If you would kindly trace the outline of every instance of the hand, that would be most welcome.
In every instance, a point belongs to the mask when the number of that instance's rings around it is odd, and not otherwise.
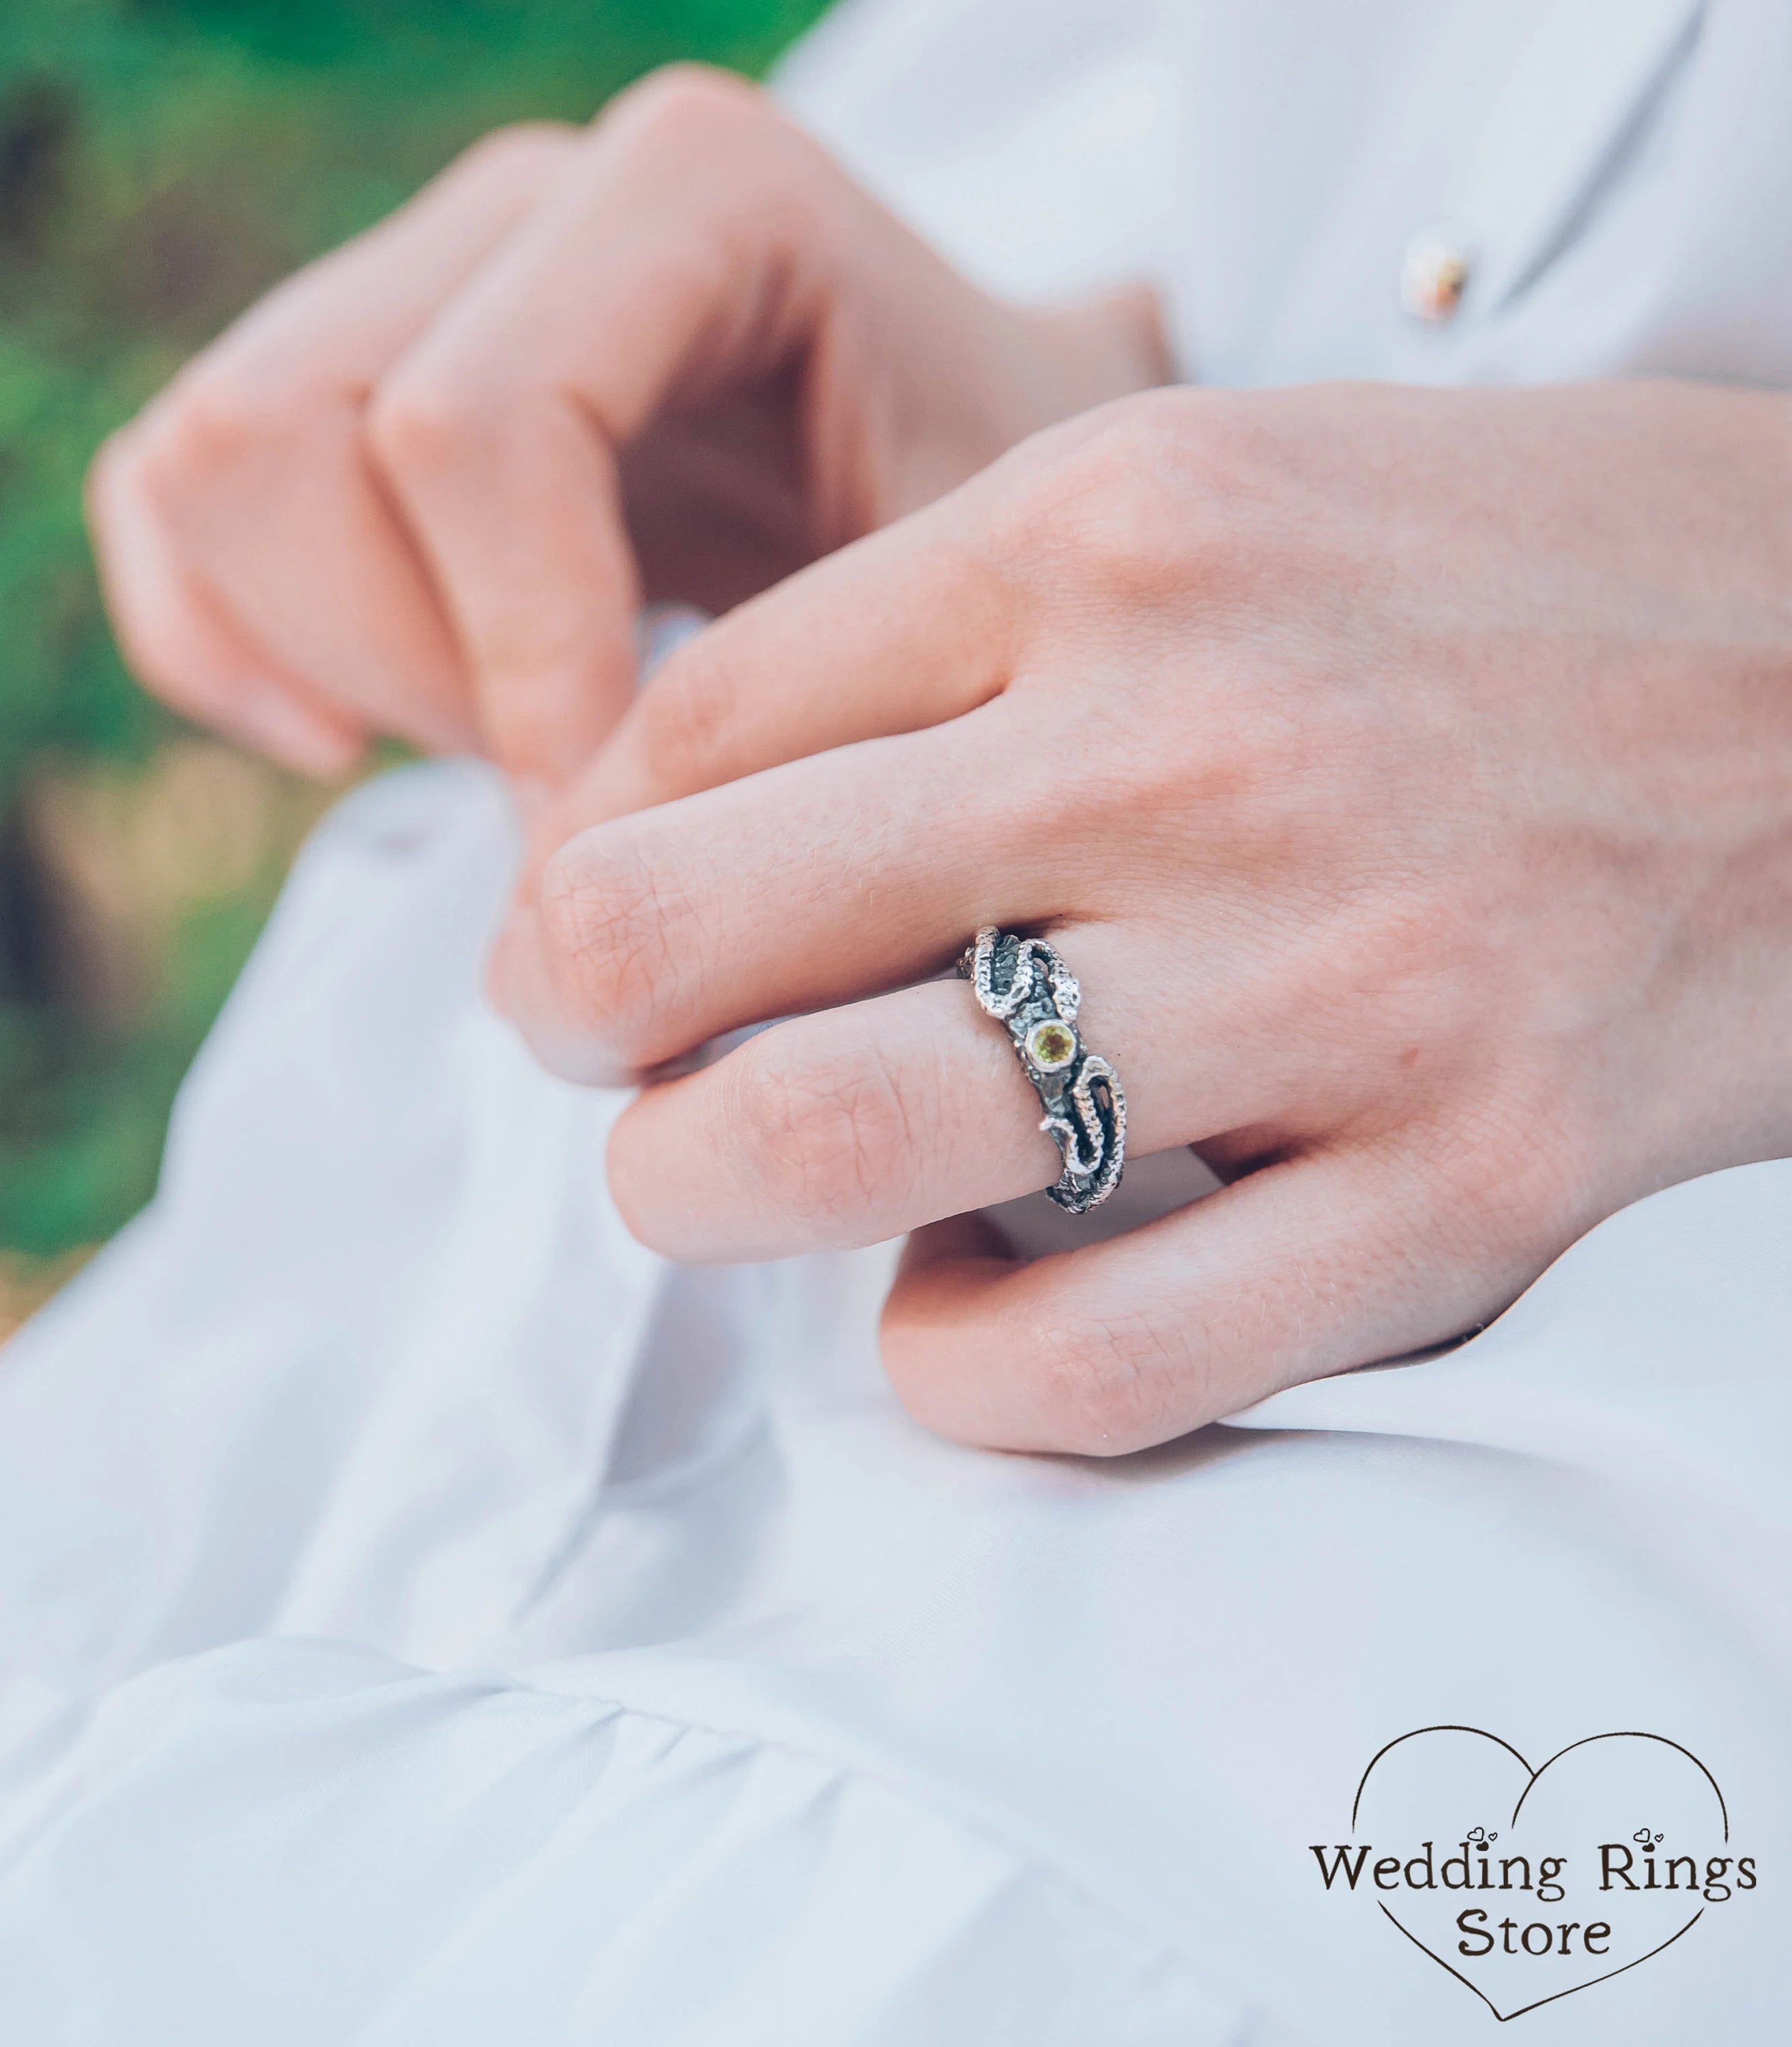
[[[1151,300],[1139,293],[1063,312],[1024,312],[973,290],[873,202],[756,89],[722,75],[681,68],[624,94],[588,132],[525,127],[489,138],[383,225],[291,280],[245,317],[101,453],[91,482],[91,517],[112,611],[133,665],[173,704],[306,769],[339,771],[374,730],[438,749],[486,748],[521,778],[555,783],[586,759],[633,692],[633,618],[643,594],[722,609],[818,555],[926,502],[1041,425],[1167,374]]]
[[[753,1020],[806,1012],[635,1101],[614,1128],[609,1173],[625,1218],[647,1244],[686,1259],[766,1258],[915,1232],[884,1318],[887,1365],[911,1410],[947,1434],[1016,1448],[1118,1452],[1171,1437],[1286,1384],[1443,1340],[1488,1320],[1596,1220],[1665,1183],[1792,1148],[1792,408],[1783,397],[1680,385],[1442,394],[1341,386],[1248,397],[1169,392],[1131,400],[1035,439],[942,501],[761,596],[673,656],[562,812],[563,845],[528,881],[493,970],[500,997],[548,1051],[651,1066]],[[1047,932],[1082,981],[1086,1039],[1123,1077],[1133,1155],[1191,1143],[1231,1182],[1207,1199],[1117,1238],[1027,1265],[1007,1257],[971,1211],[1048,1183],[1059,1161],[1005,1035],[940,969],[984,923]]]

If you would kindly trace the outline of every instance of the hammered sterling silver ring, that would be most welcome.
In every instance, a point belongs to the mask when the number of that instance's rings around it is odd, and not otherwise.
[[[1044,941],[985,927],[966,948],[958,964],[960,976],[970,981],[981,1010],[1005,1026],[1024,1070],[1035,1088],[1045,1112],[1039,1127],[1055,1140],[1062,1160],[1060,1178],[1047,1192],[1053,1201],[1071,1214],[1084,1214],[1102,1203],[1120,1182],[1124,1164],[1127,1105],[1118,1077],[1106,1059],[1085,1049],[1077,1028],[1081,987],[1055,950]]]

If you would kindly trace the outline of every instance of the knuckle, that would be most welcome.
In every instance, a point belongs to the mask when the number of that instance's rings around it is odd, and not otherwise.
[[[689,922],[648,860],[625,852],[591,845],[587,836],[551,859],[541,876],[539,908],[550,971],[579,1029],[596,1037],[610,1052],[633,1066],[650,1066],[682,1048],[668,1040],[667,1030],[679,985],[686,978]]]
[[[1249,510],[1271,486],[1248,422],[1235,402],[1213,393],[1169,389],[1139,393],[1093,413],[1059,436],[1015,513],[1037,554],[1043,535],[1051,587],[1093,592],[1104,602],[1149,602],[1186,597],[1192,584],[1227,587],[1251,582],[1263,524]],[[1074,579],[1066,586],[1061,572],[1067,566]]]
[[[1161,408],[1154,393],[1109,408],[1062,443],[1041,467],[1016,516],[1037,550],[1042,537],[1054,582],[1061,565],[1072,567],[1079,587],[1094,586],[1113,596],[1161,587],[1166,576],[1186,576],[1192,505],[1163,463],[1155,420]]]
[[[289,396],[263,382],[219,368],[202,368],[166,393],[156,408],[143,447],[145,475],[153,488],[184,487],[223,475],[281,436],[288,424]]]
[[[824,1227],[834,1223],[841,1241],[862,1237],[861,1219],[900,1202],[915,1171],[909,1122],[899,1089],[888,1064],[869,1047],[798,1058],[778,1044],[779,1032],[753,1041],[736,1082],[734,1127],[771,1199],[801,1222]]]
[[[736,75],[698,63],[681,61],[657,68],[618,96],[605,118],[611,125],[626,127],[637,143],[684,148],[695,136],[711,142],[719,132],[733,130],[742,120],[761,124],[772,118],[770,103],[761,90]]]
[[[1043,1319],[1035,1339],[1037,1355],[1045,1360],[1040,1395],[1043,1418],[1055,1448],[1089,1455],[1118,1455],[1155,1444],[1179,1430],[1167,1414],[1166,1387],[1186,1375],[1187,1360],[1166,1334],[1140,1318],[1084,1311]]]
[[[1136,393],[1105,408],[1098,416],[1090,444],[1092,456],[1114,470],[1129,474],[1145,468],[1157,470],[1197,437],[1205,439],[1215,403],[1212,395],[1173,386]]]
[[[1195,490],[1212,505],[1235,511],[1273,488],[1283,464],[1266,428],[1266,417],[1249,395],[1181,387],[1167,387],[1140,395],[1127,407],[1125,452],[1130,460],[1150,466],[1182,492]]]
[[[761,88],[737,75],[689,63],[657,71],[621,95],[602,118],[598,131],[639,181],[652,185],[714,229],[752,243],[781,234],[799,234],[813,226],[808,199],[818,175],[826,177],[828,159]]]
[[[370,400],[364,420],[365,439],[377,464],[389,474],[401,477],[434,473],[464,458],[470,447],[485,435],[482,410],[451,377],[412,373],[389,377]]]

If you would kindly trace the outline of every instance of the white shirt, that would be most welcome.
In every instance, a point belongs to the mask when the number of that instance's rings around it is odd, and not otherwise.
[[[896,1408],[874,1355],[889,1249],[725,1271],[671,1268],[627,1239],[602,1186],[602,1140],[621,1098],[548,1079],[481,1004],[478,970],[513,851],[501,799],[475,768],[402,772],[353,797],[321,830],[181,1101],[158,1201],[0,1360],[0,2038],[55,2047],[384,2047],[595,2040],[660,2047],[1311,2042],[1424,2047],[1488,2037],[1486,2006],[1383,1917],[1389,1894],[1325,1888],[1311,1848],[1345,1843],[1364,1766],[1394,1736],[1441,1721],[1487,1728],[1535,1763],[1586,1736],[1635,1728],[1693,1750],[1724,1787],[1734,1843],[1762,1875],[1641,1966],[1527,2014],[1533,2046],[1770,2042],[1792,2025],[1784,1844],[1792,1830],[1791,1163],[1749,1167],[1666,1192],[1602,1225],[1487,1333],[1445,1358],[1296,1389],[1186,1441],[1110,1464],[986,1456],[934,1440]],[[864,0],[822,29],[788,75],[791,102],[968,268],[1017,292],[1076,288],[1147,267],[1166,283],[1189,373],[1246,382],[1339,373],[1457,381],[1660,369],[1792,384],[1792,11],[1762,0],[1212,4],[1170,10]],[[1552,1765],[1535,1796],[1575,1845],[1709,1826],[1697,1783],[1669,1762],[1617,1783]],[[1442,1786],[1376,1777],[1365,1824],[1468,1826],[1496,1794],[1450,1751]],[[1438,229],[1471,253],[1457,318],[1419,325],[1399,303],[1407,242]],[[1480,1983],[1510,2009],[1531,1968],[1563,1984],[1581,1964],[1504,1960]]]

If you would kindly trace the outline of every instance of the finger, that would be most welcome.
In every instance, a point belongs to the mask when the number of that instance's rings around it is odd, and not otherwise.
[[[752,1038],[710,1066],[647,1089],[625,1111],[613,1130],[608,1163],[612,1190],[631,1232],[655,1250],[686,1260],[761,1260],[885,1240],[941,1217],[997,1204],[1048,1186],[1059,1176],[1059,1151],[1042,1127],[1042,1106],[1004,1028],[981,1013],[967,984],[955,981],[926,983],[838,1010],[793,1020]],[[1242,1030],[1219,977],[1198,990],[1170,992],[1128,973],[1132,934],[1091,925],[1063,934],[1066,955],[1076,958],[1086,993],[1079,1023],[1085,1043],[1110,1060],[1126,1089],[1128,1155],[1135,1157],[1268,1120],[1283,1106],[1294,1082],[1283,1059]]]
[[[958,544],[957,521],[936,517],[906,521],[824,558],[686,640],[651,676],[606,744],[546,824],[563,840],[586,826],[654,806],[859,741],[915,731],[963,714],[1000,694],[1010,671],[1015,648],[1005,590],[980,553]]]
[[[416,545],[366,459],[363,416],[369,392],[389,365],[539,196],[571,143],[556,131],[508,131],[473,151],[389,220],[303,272],[265,299],[176,380],[130,431],[145,483],[179,552],[289,672],[380,726],[435,749],[469,747],[478,737],[463,661]]]
[[[153,507],[147,502],[129,448],[116,439],[100,452],[90,475],[87,503],[103,593],[122,650],[133,671],[172,707],[245,742],[300,772],[330,779],[346,772],[363,750],[365,729],[342,712],[317,699],[231,620],[222,602],[180,567]]]
[[[153,411],[137,424],[145,491],[182,555],[289,673],[366,723],[434,752],[474,751],[479,735],[459,656],[408,538],[375,489],[364,464],[357,408],[346,399],[314,404],[303,421],[244,418],[230,425],[186,412]]]
[[[1493,1231],[1440,1192],[1411,1154],[1322,1151],[1264,1169],[1184,1209],[1108,1242],[1025,1264],[1001,1255],[994,1233],[969,1217],[940,1224],[912,1239],[883,1315],[882,1346],[887,1369],[902,1403],[924,1424],[961,1441],[1014,1449],[1114,1455],[1171,1439],[1286,1387],[1442,1341],[1499,1313],[1535,1268],[1533,1251],[1489,1252]]]
[[[988,764],[1002,754],[1000,730],[973,727],[1000,713],[996,704],[953,725],[846,748],[590,829],[562,847],[514,911],[493,960],[493,995],[555,1070],[583,1078],[651,1068],[738,1026],[849,1000],[939,971],[981,921],[1029,922],[1062,906],[1043,901],[1040,839],[1051,828],[1046,791],[1034,803],[1020,770],[1004,778]]]
[[[374,450],[432,560],[470,659],[482,718],[499,756],[517,771],[563,783],[628,706],[634,680],[631,621],[641,591],[619,497],[617,454],[676,399],[699,401],[733,381],[768,376],[788,358],[813,307],[803,273],[802,209],[783,197],[800,145],[750,87],[684,72],[637,90],[606,114],[556,189],[385,381],[370,420]]]

